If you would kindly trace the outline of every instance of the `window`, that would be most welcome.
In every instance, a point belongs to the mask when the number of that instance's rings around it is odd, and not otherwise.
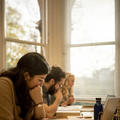
[[[7,68],[12,67],[14,67],[19,58],[24,54],[28,52],[38,52],[43,54],[43,51],[45,50],[45,46],[46,44],[44,40],[43,42],[43,33],[40,31],[44,31],[43,29],[43,25],[41,21],[43,18],[42,19],[42,14],[40,14],[40,10],[38,2],[40,0],[6,0],[5,3],[5,14],[6,26],[5,31],[6,49],[6,64]]]
[[[70,65],[71,72],[75,74],[76,78],[75,83],[75,90],[74,88],[76,98],[85,97],[104,97],[109,94],[114,94],[114,85],[115,57],[115,15],[114,0],[72,0],[71,5],[71,38],[69,50],[70,55],[70,61],[69,65]]]

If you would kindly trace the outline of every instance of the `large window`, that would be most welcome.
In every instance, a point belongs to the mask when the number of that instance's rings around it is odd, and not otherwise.
[[[103,97],[109,94],[114,94],[114,81],[115,59],[115,15],[114,0],[72,0],[71,5],[71,39],[69,52],[70,54],[70,66],[71,72],[75,74],[76,78],[75,83],[75,96],[76,98],[83,97]]]
[[[6,23],[5,31],[6,49],[6,63],[7,67],[13,67],[21,56],[26,53],[29,52],[36,52],[43,53],[45,45],[45,44],[42,40],[42,35],[41,31],[42,27],[41,21],[40,21],[42,17],[41,18],[40,10],[38,2],[40,0],[6,0],[5,3],[5,21],[6,19],[5,25]]]

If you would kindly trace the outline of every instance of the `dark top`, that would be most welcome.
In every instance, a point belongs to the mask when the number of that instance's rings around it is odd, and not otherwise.
[[[43,102],[49,106],[49,105],[53,104],[54,100],[55,102],[55,97],[50,95],[47,91],[46,87],[44,86],[42,87],[43,91]]]

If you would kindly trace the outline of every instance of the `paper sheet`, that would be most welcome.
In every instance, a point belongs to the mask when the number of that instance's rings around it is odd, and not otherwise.
[[[83,107],[79,105],[80,106],[76,105],[73,105],[64,107],[59,106],[57,111],[81,111],[79,110]]]

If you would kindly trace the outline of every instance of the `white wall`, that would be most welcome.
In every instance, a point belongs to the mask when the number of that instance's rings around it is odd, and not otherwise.
[[[48,60],[50,65],[57,65],[63,68],[64,69],[65,62],[64,61],[64,42],[63,42],[65,39],[65,30],[64,32],[65,24],[65,16],[64,12],[65,8],[65,0],[48,0],[48,42],[49,40],[48,49]]]

